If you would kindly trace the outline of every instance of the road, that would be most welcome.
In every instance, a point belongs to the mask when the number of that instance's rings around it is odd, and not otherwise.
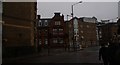
[[[90,65],[91,64],[95,64],[99,65],[100,62],[100,65],[102,65],[102,61],[99,61],[98,58],[98,51],[99,47],[90,47],[76,52],[67,52],[59,53],[54,55],[46,56],[38,56],[40,55],[36,56],[25,58],[14,60],[12,62],[12,60],[7,63],[13,63],[11,62],[18,63],[80,63],[86,65],[84,64],[88,65],[86,64]]]

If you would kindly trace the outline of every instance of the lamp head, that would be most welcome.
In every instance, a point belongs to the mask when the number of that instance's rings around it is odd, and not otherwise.
[[[80,3],[82,3],[82,1],[77,2]]]

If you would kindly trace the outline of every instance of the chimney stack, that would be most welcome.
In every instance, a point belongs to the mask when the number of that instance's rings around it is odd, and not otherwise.
[[[55,12],[55,14],[54,12],[55,16],[60,16],[60,12]]]
[[[40,17],[42,16],[38,15],[36,16],[39,18],[36,18],[40,20]]]

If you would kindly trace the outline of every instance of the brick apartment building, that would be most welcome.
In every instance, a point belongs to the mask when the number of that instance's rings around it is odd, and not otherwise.
[[[78,23],[78,19],[79,18],[76,17],[72,18],[69,22],[69,44],[71,49],[72,47],[75,51],[80,44],[79,41],[79,33],[78,28],[79,30]]]
[[[81,44],[83,48],[84,47],[96,45],[97,39],[96,24],[97,19],[95,18],[90,18],[84,17],[80,18],[74,17],[74,18],[70,20],[69,25],[69,42],[71,47],[79,47]]]
[[[50,46],[53,47],[66,47],[67,44],[66,39],[67,39],[66,36],[67,35],[66,32],[66,28],[64,20],[64,16],[62,14],[61,16],[59,12],[55,13],[55,14],[50,23],[49,27],[50,41]]]
[[[99,43],[102,44],[107,44],[113,40],[113,39],[117,34],[118,27],[116,22],[113,22],[109,23],[105,23],[100,26],[99,25],[100,32],[99,30],[100,36],[100,38]]]
[[[97,19],[94,17],[90,18],[92,17],[83,17],[78,19],[80,20],[79,24],[79,30],[80,34],[79,32],[80,38],[79,40],[81,40],[81,45],[84,47],[93,46],[97,45],[97,36],[96,25]]]
[[[2,48],[3,52],[3,55],[6,56],[17,56],[25,53],[29,53],[25,51],[33,52],[36,45],[34,42],[35,38],[34,40],[35,36],[34,35],[35,30],[34,32],[34,27],[36,20],[37,3],[35,2],[3,2],[3,19],[2,17],[3,23],[2,37],[3,41],[2,43],[3,47],[2,45],[3,49]]]
[[[51,18],[45,18],[43,19],[39,19],[39,21],[37,27],[37,34],[38,40],[37,38],[38,42],[37,45],[38,43],[38,50],[42,49],[43,48],[47,48],[48,46],[50,37],[49,32],[49,25],[51,21]]]
[[[62,14],[61,16],[59,12],[55,12],[54,15],[54,17],[50,18],[43,18],[39,19],[38,26],[38,39],[39,39],[38,43],[40,47],[38,48],[66,48],[67,44],[68,38],[65,37],[67,37],[66,30],[66,25],[64,21],[64,17]]]

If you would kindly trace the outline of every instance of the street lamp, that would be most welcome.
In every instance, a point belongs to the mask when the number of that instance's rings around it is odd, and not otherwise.
[[[71,14],[73,19],[73,14],[74,16],[73,11],[73,6],[77,4],[82,3],[82,1],[80,1],[76,3],[71,6],[72,8],[72,13]]]
[[[74,23],[73,25],[73,46],[75,52],[76,50],[76,46],[75,48],[76,44],[75,46],[76,38],[75,37],[77,36],[74,36]],[[76,5],[80,3],[82,3],[82,1],[80,1],[76,3],[71,6],[72,7],[72,11],[71,15],[73,19],[74,15],[73,17],[74,14],[72,13],[74,12],[73,9],[74,5]],[[72,21],[73,21],[73,20],[72,19]]]

